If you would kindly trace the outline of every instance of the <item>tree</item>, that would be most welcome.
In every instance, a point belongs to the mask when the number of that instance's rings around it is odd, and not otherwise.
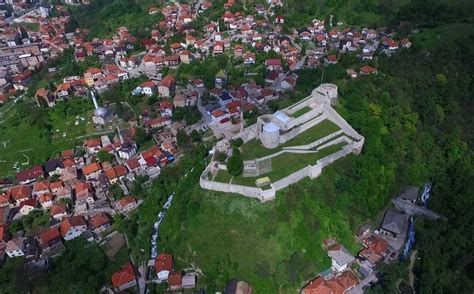
[[[196,142],[201,140],[201,136],[202,137],[200,133],[198,131],[194,130],[190,133],[190,135],[191,139]]]
[[[97,157],[99,161],[100,162],[110,162],[114,158],[113,155],[103,150],[101,150],[97,153]]]
[[[222,152],[216,151],[215,156],[214,154],[214,159],[217,161],[223,162],[226,158],[226,154]]]
[[[228,159],[227,169],[228,169],[229,174],[233,176],[237,176],[241,174],[243,170],[243,160],[241,156],[240,152],[236,147],[235,149],[234,147],[232,156]]]

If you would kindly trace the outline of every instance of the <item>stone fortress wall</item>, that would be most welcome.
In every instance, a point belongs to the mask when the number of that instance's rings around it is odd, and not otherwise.
[[[331,103],[337,98],[337,86],[330,84],[323,84],[312,91],[311,95],[299,102],[279,112],[290,115],[305,107],[311,107],[311,110],[297,118],[289,117],[287,121],[282,121],[274,119],[278,114],[261,116],[257,119],[257,123],[244,129],[240,134],[236,135],[231,139],[242,138],[245,144],[254,139],[260,139],[265,146],[265,138],[262,134],[264,124],[272,123],[270,131],[274,131],[277,126],[279,130],[279,144],[283,144],[326,119],[330,120],[341,129],[312,143],[306,145],[286,147],[274,154],[253,160],[244,161],[243,177],[257,177],[271,171],[271,159],[284,153],[313,153],[335,144],[346,142],[347,144],[343,149],[318,160],[314,165],[309,165],[277,181],[271,183],[270,187],[265,189],[228,183],[215,182],[208,176],[218,169],[227,169],[224,164],[213,161],[207,166],[200,179],[200,184],[202,188],[216,191],[240,194],[244,196],[258,199],[263,202],[274,200],[277,191],[285,188],[292,184],[296,183],[306,177],[313,179],[320,175],[323,168],[340,158],[352,153],[357,154],[361,152],[364,142],[364,137],[359,134],[331,107]],[[225,139],[216,143],[215,150],[224,151],[230,147],[229,141]]]

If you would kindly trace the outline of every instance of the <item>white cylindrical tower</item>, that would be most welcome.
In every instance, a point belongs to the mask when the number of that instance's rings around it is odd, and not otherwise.
[[[270,122],[263,125],[262,130],[260,137],[260,139],[264,147],[271,149],[278,147],[278,146],[280,142],[280,127],[274,123]]]

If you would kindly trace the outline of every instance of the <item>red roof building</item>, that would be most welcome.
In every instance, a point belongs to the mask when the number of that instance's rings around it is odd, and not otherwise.
[[[122,268],[117,272],[112,275],[111,279],[113,288],[117,291],[122,291],[126,289],[130,288],[136,285],[136,278],[132,263],[127,263],[126,265],[122,266]]]

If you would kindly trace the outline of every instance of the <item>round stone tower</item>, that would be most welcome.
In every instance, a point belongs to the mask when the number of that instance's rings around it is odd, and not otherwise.
[[[280,140],[280,127],[274,123],[273,122],[269,122],[264,124],[260,135],[260,139],[264,147],[271,149],[278,147]]]

